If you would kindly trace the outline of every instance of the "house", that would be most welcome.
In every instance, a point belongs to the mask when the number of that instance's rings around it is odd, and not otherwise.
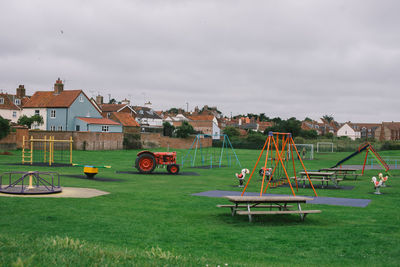
[[[82,90],[64,90],[64,85],[59,77],[54,85],[54,91],[38,91],[34,93],[27,103],[23,105],[22,114],[27,116],[38,115],[42,115],[44,123],[41,125],[33,125],[33,128],[37,129],[55,131],[101,131],[106,132],[112,130],[112,132],[122,132],[122,126],[118,123],[112,123],[111,120],[104,120],[99,109],[93,104]]]
[[[122,129],[121,124],[110,119],[104,118],[98,118],[80,117],[76,117],[75,120],[75,125],[76,131],[100,132],[107,132],[118,133],[122,132]]]
[[[318,122],[314,120],[306,120],[302,121],[301,125],[301,129],[306,130],[314,130],[316,131],[318,135],[326,135],[327,133],[331,133],[336,136],[337,131],[339,128],[339,124],[335,121],[331,121],[329,122],[322,118],[318,121]]]
[[[192,115],[194,116],[189,116],[190,121],[188,122],[193,126],[194,130],[195,130],[204,134],[210,135],[214,136],[211,138],[216,139],[220,139],[221,131],[218,125],[218,121],[216,117],[213,115]]]
[[[122,104],[107,104],[103,103],[103,96],[100,95],[99,94],[94,102],[92,98],[91,100],[93,103],[95,105],[100,109],[103,117],[106,118],[110,118],[111,114],[114,112],[120,112],[127,113],[133,116],[137,115],[136,114],[136,113],[130,105],[130,101],[126,99],[125,99],[120,103]]]
[[[383,122],[376,128],[375,133],[375,139],[382,141],[396,140],[400,140],[400,122]]]
[[[121,124],[123,128],[123,133],[139,133],[140,131],[140,126],[138,123],[131,114],[124,112],[112,112],[109,118]]]
[[[338,129],[337,134],[338,137],[346,136],[353,140],[358,139],[356,138],[361,138],[361,133],[357,126],[355,127],[349,122],[347,123],[345,123]]]
[[[150,107],[134,106],[133,109],[136,112],[135,119],[140,125],[142,129],[142,131],[146,131],[146,129],[157,129],[162,131],[162,129],[163,119]]]
[[[19,85],[19,86],[16,90],[16,95],[4,93],[0,93],[0,116],[8,120],[13,123],[17,123],[18,120],[22,113],[22,107],[29,99],[28,95],[27,97],[26,95],[26,91],[24,87],[24,85]]]

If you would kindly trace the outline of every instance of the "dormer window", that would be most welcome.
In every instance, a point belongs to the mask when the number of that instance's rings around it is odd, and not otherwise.
[[[0,104],[4,104],[4,98],[0,98]]]
[[[21,100],[19,99],[15,99],[14,103],[16,104],[14,105],[20,105],[21,104]]]

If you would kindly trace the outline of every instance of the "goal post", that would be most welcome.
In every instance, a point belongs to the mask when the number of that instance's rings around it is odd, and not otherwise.
[[[317,153],[333,153],[334,151],[334,144],[331,142],[317,142]]]
[[[297,150],[302,158],[302,160],[313,160],[314,158],[314,145],[312,144],[295,144]],[[295,152],[294,150],[293,153],[295,159],[298,159],[298,157]],[[291,148],[289,146],[289,152]],[[291,153],[289,153],[289,157],[290,157]]]

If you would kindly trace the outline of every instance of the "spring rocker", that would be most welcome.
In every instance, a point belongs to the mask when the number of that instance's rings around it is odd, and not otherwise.
[[[23,194],[27,195],[32,194],[44,194],[59,193],[63,191],[60,185],[60,175],[56,172],[41,172],[37,171],[19,172],[16,171],[12,172],[5,172],[0,175],[0,193],[17,194]],[[3,181],[4,179],[8,181],[8,185]]]
[[[111,168],[111,166],[98,166],[86,165],[76,164],[72,164],[73,166],[82,167],[83,167],[83,171],[87,178],[92,179],[97,173],[98,175],[98,168]]]
[[[289,154],[291,154],[291,159],[293,168],[295,184],[296,184],[296,189],[298,192],[298,183],[296,175],[295,162],[294,163],[293,151],[295,151],[311,186],[314,192],[315,196],[317,196],[317,194],[299,153],[293,140],[291,133],[269,132],[267,140],[266,140],[258,158],[255,165],[245,186],[241,195],[243,196],[249,184],[254,173],[263,154],[266,148],[266,156],[264,165],[261,170],[268,170],[269,167],[268,164],[271,164],[272,171],[268,181],[266,181],[267,171],[262,171],[262,181],[260,191],[260,196],[262,196],[266,191],[271,184],[272,179],[279,165],[282,169],[286,179],[282,179],[281,181],[275,183],[277,184],[285,182],[289,184],[293,196],[296,196],[291,182],[288,173],[288,169],[290,165],[287,163]],[[271,158],[269,158],[269,154],[271,151]],[[275,160],[273,160],[273,156],[275,156]],[[286,162],[285,165],[284,158]]]
[[[382,182],[382,186],[380,187],[386,187],[386,181],[388,180],[388,176],[386,176],[384,177],[382,173],[379,173],[379,178]]]
[[[372,177],[371,181],[374,185],[375,190],[374,194],[381,195],[379,194],[383,194],[380,191],[380,187],[382,187],[382,185],[383,181],[381,180],[380,179],[378,182],[376,177]]]
[[[235,173],[236,178],[239,180],[239,186],[237,187],[243,187],[244,185],[245,178],[246,174],[249,174],[249,170],[247,169],[243,169],[242,168],[241,173],[237,174],[239,173]]]

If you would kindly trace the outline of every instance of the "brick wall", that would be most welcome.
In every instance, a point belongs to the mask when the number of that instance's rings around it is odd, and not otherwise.
[[[143,148],[148,149],[161,147],[179,149],[189,149],[193,143],[195,136],[190,136],[187,138],[172,138],[164,136],[163,136],[159,133],[143,133],[142,132],[141,137]],[[212,146],[212,142],[211,138],[207,138],[202,140],[202,146],[204,147],[208,147]]]
[[[11,147],[6,149],[14,148],[12,149],[21,148],[22,148],[23,137],[24,135],[27,139],[29,135],[28,130],[27,128],[19,127],[14,129],[17,131],[13,132],[10,132],[10,134],[4,138],[0,140],[0,143],[5,150],[6,148],[7,147]]]

